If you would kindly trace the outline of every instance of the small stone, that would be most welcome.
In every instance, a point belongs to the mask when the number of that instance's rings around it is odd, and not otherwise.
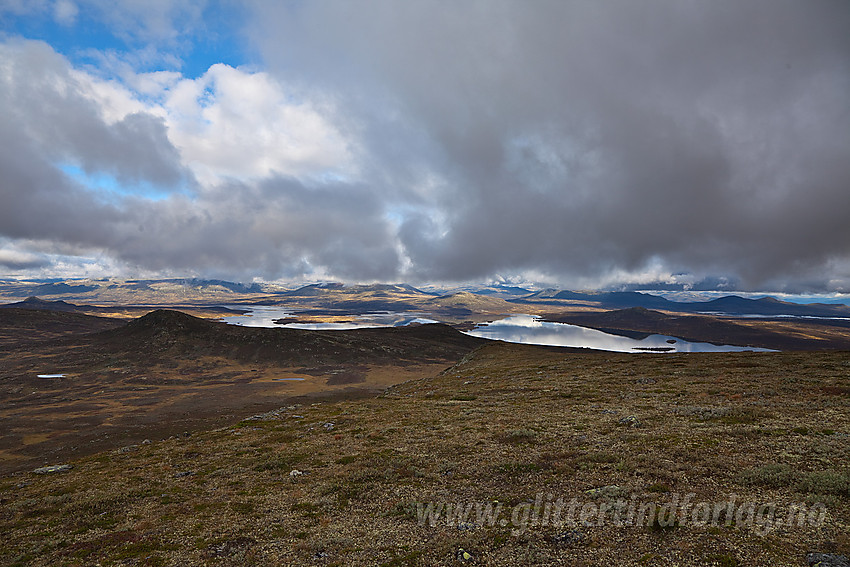
[[[625,417],[618,420],[618,425],[625,426],[633,428],[638,428],[642,426],[641,422],[635,416],[632,415]]]
[[[33,473],[38,474],[49,474],[62,472],[66,472],[72,469],[74,465],[66,464],[60,464],[56,465],[51,465],[38,468],[32,471]]]
[[[175,478],[181,478],[193,475],[195,471],[188,470],[190,471],[185,471],[179,472],[174,475]]]
[[[828,553],[821,553],[814,552],[806,554],[806,561],[810,567],[850,567],[850,559],[843,555]]]
[[[550,540],[554,543],[571,546],[580,544],[584,542],[584,534],[578,530],[571,530],[559,533],[551,536]]]
[[[326,422],[328,423],[324,423],[322,426],[325,430],[330,431],[334,429],[335,425],[333,422]]]

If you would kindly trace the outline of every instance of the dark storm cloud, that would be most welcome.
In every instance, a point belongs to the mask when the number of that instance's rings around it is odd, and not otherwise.
[[[617,270],[639,271],[659,260],[669,271],[738,276],[751,285],[777,280],[846,277],[850,248],[850,76],[850,6],[843,2],[371,2],[257,3],[267,33],[262,45],[267,58],[283,76],[298,76],[349,96],[348,102],[363,118],[368,149],[389,176],[406,180],[382,191],[416,205],[407,211],[399,235],[412,262],[411,274],[426,279],[467,279],[532,268],[568,278],[601,275]],[[397,193],[418,171],[441,180],[428,191]]]

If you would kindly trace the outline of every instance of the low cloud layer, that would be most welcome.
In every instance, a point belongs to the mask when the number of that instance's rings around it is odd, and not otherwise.
[[[0,212],[0,236],[38,248],[17,253],[104,256],[130,270],[185,272],[241,278],[333,277],[350,280],[462,281],[517,276],[582,286],[671,279],[671,274],[728,277],[754,289],[850,289],[850,46],[850,10],[842,2],[539,2],[337,2],[287,3],[253,0],[245,34],[263,56],[265,69],[240,69],[219,63],[196,79],[170,73],[125,73],[117,80],[75,67],[44,43],[9,39],[0,48],[0,129],[3,208]],[[64,163],[113,177],[119,184],[157,186],[166,196],[102,194],[60,169]],[[200,13],[168,3],[172,12],[196,21]]]

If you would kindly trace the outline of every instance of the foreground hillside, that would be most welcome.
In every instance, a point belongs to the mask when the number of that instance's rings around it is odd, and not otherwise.
[[[67,472],[9,474],[0,481],[1,563],[17,565],[553,565],[807,565],[806,553],[850,554],[850,353],[739,353],[672,355],[584,353],[517,345],[489,344],[438,375],[401,384],[374,398],[293,404],[212,431],[134,445],[76,460]]]

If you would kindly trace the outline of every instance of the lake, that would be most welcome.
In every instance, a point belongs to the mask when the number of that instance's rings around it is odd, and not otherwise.
[[[418,324],[437,323],[438,321],[424,317],[422,313],[380,311],[345,317],[351,320],[345,322],[299,323],[295,322],[282,324],[273,322],[280,319],[297,316],[283,308],[276,306],[245,306],[229,305],[230,309],[246,310],[247,314],[221,317],[221,320],[229,324],[251,327],[286,328],[313,330],[345,330],[365,328],[406,326],[412,324]]]
[[[768,349],[690,342],[675,337],[660,335],[652,335],[640,340],[568,324],[541,321],[538,317],[529,315],[516,315],[478,326],[467,333],[472,336],[509,342],[555,346],[575,347],[609,351],[637,353],[642,352],[707,352],[768,351]],[[440,322],[426,316],[422,313],[381,311],[351,316],[348,322],[306,323],[294,323],[276,324],[275,320],[298,316],[279,306],[240,306],[232,305],[228,308],[246,310],[246,315],[224,316],[221,320],[229,324],[251,327],[284,328],[312,330],[342,330],[383,327],[392,327]]]
[[[588,348],[607,351],[636,353],[643,352],[726,352],[749,351],[769,352],[769,349],[690,342],[674,337],[661,335],[651,335],[641,340],[607,333],[593,329],[567,324],[541,321],[538,317],[529,315],[515,315],[487,324],[481,325],[466,333],[472,336],[509,342],[542,345]]]

